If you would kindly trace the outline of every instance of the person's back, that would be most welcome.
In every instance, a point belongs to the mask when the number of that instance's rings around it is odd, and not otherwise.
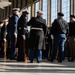
[[[52,25],[52,29],[51,30],[52,32],[50,33],[55,34],[66,34],[68,29],[69,29],[68,23],[62,18],[58,19],[59,18],[55,19]]]
[[[64,15],[63,13],[59,12],[58,14],[58,18],[54,20],[53,24],[52,25],[51,33],[52,33],[54,37],[54,41],[53,46],[51,58],[51,62],[53,62],[56,57],[57,49],[58,45],[59,46],[59,50],[58,53],[59,57],[58,58],[58,62],[62,62],[62,61],[64,58],[64,48],[66,37],[67,32],[69,28],[69,26],[67,22],[62,18]]]
[[[47,31],[46,20],[42,18],[43,13],[41,13],[43,12],[39,10],[37,13],[37,17],[30,18],[32,19],[26,24],[29,26],[31,26],[30,37],[30,62],[32,63],[34,59],[34,54],[36,51],[37,55],[37,62],[41,62],[42,60],[42,50],[46,49],[45,48],[45,36]]]

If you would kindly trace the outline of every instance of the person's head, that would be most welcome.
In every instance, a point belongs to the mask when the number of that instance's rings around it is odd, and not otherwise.
[[[75,21],[75,16],[74,15],[70,15],[70,18],[71,22]]]
[[[19,8],[13,8],[13,14],[18,15],[20,10]]]
[[[0,26],[3,26],[3,22],[1,20],[0,22]]]
[[[63,17],[64,15],[61,11],[60,13],[59,11],[58,16],[59,19]]]
[[[37,10],[37,15],[38,17],[42,17],[43,13],[40,9],[38,12]]]
[[[3,21],[4,25],[8,25],[8,19],[6,19]]]
[[[22,14],[24,17],[28,17],[28,13],[29,14],[27,10],[23,11],[22,10]]]

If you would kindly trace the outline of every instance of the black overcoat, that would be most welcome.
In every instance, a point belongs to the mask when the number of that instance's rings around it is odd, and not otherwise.
[[[27,27],[26,23],[27,24],[26,18],[23,16],[21,16],[18,22],[18,28],[17,29],[18,33],[17,40],[17,47],[23,47],[23,39],[22,35],[25,35],[26,37],[27,30],[24,28],[28,28]]]
[[[43,50],[45,50],[45,38],[47,31],[46,20],[41,17],[35,17],[31,18],[31,20],[26,24],[29,26],[31,26],[30,37],[30,44],[29,42],[30,46],[29,44],[30,49]],[[41,28],[43,30],[34,30],[31,28]]]

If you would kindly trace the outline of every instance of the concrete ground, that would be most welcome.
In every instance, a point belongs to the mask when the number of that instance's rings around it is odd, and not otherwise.
[[[3,60],[0,60],[0,75],[75,75],[75,62],[70,62],[64,61],[63,63],[59,63],[56,61],[53,63],[51,63],[47,61],[45,61],[41,63],[35,63],[37,62],[31,63],[26,63],[22,62],[10,61],[10,60],[6,62],[3,62]]]

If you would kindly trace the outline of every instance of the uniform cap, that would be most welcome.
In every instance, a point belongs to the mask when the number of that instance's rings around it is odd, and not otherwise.
[[[36,12],[39,13],[42,15],[43,15],[43,11],[39,10],[39,11]]]
[[[13,11],[20,11],[20,8],[13,8]]]

